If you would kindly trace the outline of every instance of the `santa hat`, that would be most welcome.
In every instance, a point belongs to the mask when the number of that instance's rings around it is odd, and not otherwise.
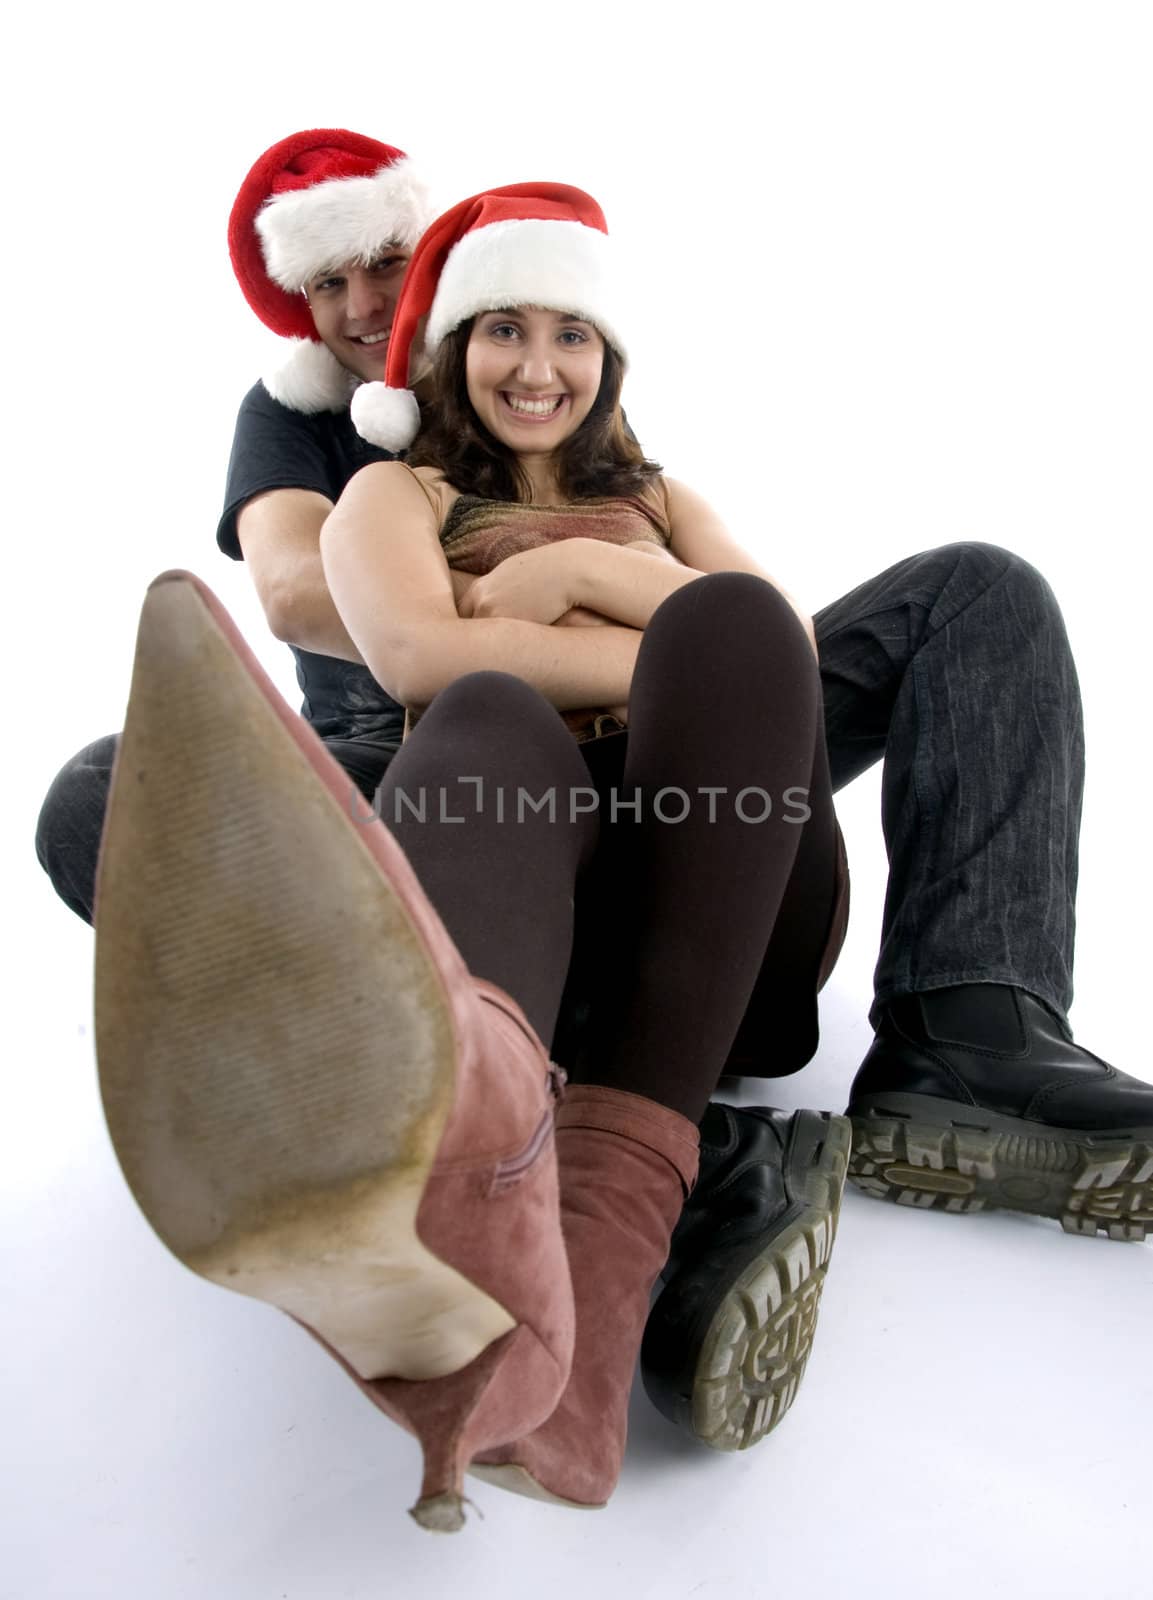
[[[303,290],[312,277],[346,263],[368,264],[390,242],[410,249],[418,240],[431,215],[426,193],[403,151],[347,130],[321,129],[295,133],[265,151],[245,178],[231,211],[228,234],[231,262],[246,300],[266,325],[289,342],[278,365],[262,379],[272,396],[294,410],[309,412],[343,409],[358,379],[342,367],[318,337]]]
[[[396,308],[383,381],[363,384],[352,398],[352,419],[359,433],[372,443],[396,453],[407,448],[417,434],[420,419],[416,398],[407,387],[410,353],[419,320],[427,314],[424,348],[431,356],[450,332],[477,313],[529,305],[573,314],[595,325],[622,357],[626,353],[614,327],[608,238],[604,216],[596,202],[582,190],[551,183],[525,183],[489,190],[460,203],[427,228],[410,261]]]

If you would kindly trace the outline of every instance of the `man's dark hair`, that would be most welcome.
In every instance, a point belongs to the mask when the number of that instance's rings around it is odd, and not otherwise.
[[[447,335],[439,348],[433,366],[434,400],[423,408],[421,431],[406,458],[410,466],[434,466],[460,492],[498,501],[528,502],[532,491],[511,450],[495,438],[479,420],[468,397],[466,370],[467,349],[474,321],[472,317]],[[558,487],[565,496],[574,499],[637,494],[662,468],[647,458],[627,428],[619,403],[625,368],[619,356],[606,340],[599,390],[588,416],[559,449],[556,462]]]

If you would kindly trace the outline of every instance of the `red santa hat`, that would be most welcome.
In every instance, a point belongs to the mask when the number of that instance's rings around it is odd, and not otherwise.
[[[383,382],[364,383],[352,397],[352,419],[362,437],[394,453],[408,448],[419,429],[419,408],[407,384],[411,349],[420,319],[428,314],[423,346],[430,356],[453,329],[480,312],[528,305],[570,313],[592,323],[624,358],[624,347],[615,329],[607,228],[601,208],[582,190],[552,183],[524,183],[486,191],[458,204],[434,222],[420,240],[406,272],[394,318]]]
[[[318,129],[295,133],[266,150],[248,173],[232,207],[227,235],[234,272],[249,304],[266,326],[289,341],[282,360],[262,380],[273,397],[295,410],[310,412],[344,409],[359,379],[344,369],[318,337],[303,290],[311,278],[349,262],[367,265],[387,244],[414,247],[432,213],[425,190],[402,150],[345,129]]]

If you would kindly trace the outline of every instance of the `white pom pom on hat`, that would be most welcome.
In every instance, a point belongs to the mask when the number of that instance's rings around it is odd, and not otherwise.
[[[524,183],[486,191],[459,203],[431,224],[415,249],[404,279],[393,322],[384,382],[364,385],[354,396],[351,416],[362,437],[384,449],[400,452],[411,444],[419,428],[419,408],[407,384],[412,346],[420,318],[428,316],[424,348],[431,357],[447,334],[478,312],[531,305],[573,314],[597,327],[623,358],[626,350],[615,330],[611,309],[614,300],[606,222],[597,201],[579,189],[552,183]]]
[[[352,394],[351,415],[354,426],[362,437],[381,448],[398,454],[406,450],[415,438],[420,426],[420,410],[415,396],[410,390],[390,387],[382,382],[371,382],[362,385]]]

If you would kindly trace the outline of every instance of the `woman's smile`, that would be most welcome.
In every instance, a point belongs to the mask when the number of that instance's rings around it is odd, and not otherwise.
[[[537,395],[522,394],[510,391],[500,391],[500,398],[517,420],[532,424],[552,421],[561,411],[568,399],[567,394]]]

